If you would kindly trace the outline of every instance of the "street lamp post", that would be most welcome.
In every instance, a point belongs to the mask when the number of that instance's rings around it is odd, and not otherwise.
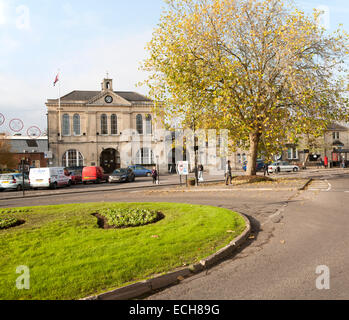
[[[22,158],[21,163],[22,167],[21,165],[22,175],[22,185],[23,199],[25,196],[25,178],[24,174],[25,166],[26,159],[24,158]]]
[[[160,168],[159,159],[159,155],[156,156],[157,160],[157,164],[158,170],[157,169],[158,173],[158,184],[160,184]]]

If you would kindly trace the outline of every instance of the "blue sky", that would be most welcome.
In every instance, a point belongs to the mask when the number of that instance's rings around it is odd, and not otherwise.
[[[101,82],[107,71],[114,80],[114,90],[129,90],[146,93],[146,88],[136,88],[136,83],[145,79],[145,74],[138,70],[140,63],[146,56],[145,45],[151,38],[152,31],[158,22],[164,4],[163,0],[106,0],[102,1],[84,0],[59,1],[55,0],[0,0],[0,113],[4,114],[7,120],[0,131],[8,130],[8,119],[19,118],[24,121],[25,129],[35,124],[46,130],[45,101],[49,98],[56,98],[58,93],[52,84],[57,70],[61,68],[61,91],[62,95],[74,90],[99,90]],[[345,0],[324,1],[304,0],[296,2],[299,8],[307,12],[319,6],[328,6],[330,29],[335,29],[341,22],[349,32],[349,23],[347,18],[349,13],[349,2]]]

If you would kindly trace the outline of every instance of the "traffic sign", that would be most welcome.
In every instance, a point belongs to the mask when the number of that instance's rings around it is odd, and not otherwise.
[[[189,175],[189,162],[187,161],[179,161],[177,165],[178,171],[178,175],[182,175],[186,176]]]

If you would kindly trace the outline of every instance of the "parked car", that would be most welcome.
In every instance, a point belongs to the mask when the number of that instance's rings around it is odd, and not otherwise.
[[[14,173],[16,174],[1,174],[0,177],[0,191],[9,190],[15,190],[19,191],[23,190],[23,178],[22,174],[18,173]],[[27,189],[30,187],[28,174],[24,174],[24,188]]]
[[[130,169],[132,169],[136,177],[151,177],[152,173],[152,171],[141,166],[137,165],[135,166],[129,166]]]
[[[48,188],[55,189],[61,187],[70,186],[72,183],[71,178],[65,174],[65,168],[61,167],[53,167],[51,168],[31,168],[29,173],[30,187],[35,189],[42,188]]]
[[[257,160],[257,164],[256,167],[257,171],[263,171],[264,167],[264,163],[265,164],[263,160]],[[248,162],[244,162],[243,169],[245,171],[247,171],[247,166]]]
[[[269,173],[273,173],[288,172],[297,172],[300,170],[298,166],[290,164],[289,162],[285,161],[279,161],[270,165],[268,168]]]
[[[71,179],[73,185],[76,185],[82,183],[82,173],[81,171],[73,170],[74,171],[69,171],[69,175]]]
[[[122,182],[134,182],[135,180],[135,174],[131,168],[127,168],[123,169],[118,169],[113,172],[109,177],[109,183]]]
[[[82,181],[85,185],[86,184],[90,182],[100,184],[98,183],[104,182],[108,182],[109,175],[104,173],[103,168],[101,167],[86,167],[83,169],[82,176]]]

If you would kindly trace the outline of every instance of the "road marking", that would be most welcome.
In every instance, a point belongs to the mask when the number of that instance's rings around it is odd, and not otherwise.
[[[332,188],[332,185],[326,180],[325,180],[328,184],[328,189],[325,191],[329,192]]]
[[[328,192],[332,189],[332,185],[326,180],[314,180],[311,184],[309,189],[307,190],[314,191]]]

